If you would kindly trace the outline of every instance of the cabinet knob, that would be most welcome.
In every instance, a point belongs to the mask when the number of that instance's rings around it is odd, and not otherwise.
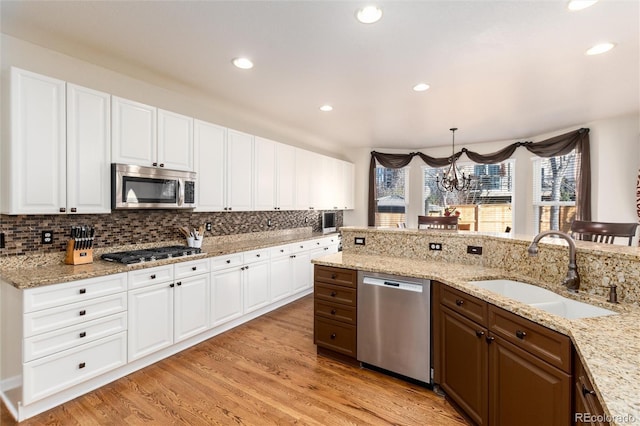
[[[331,279],[335,279],[337,278],[337,274],[333,273],[332,272]]]
[[[158,164],[157,162],[153,162],[152,165],[153,166],[155,167],[159,165]]]
[[[481,337],[485,334],[484,331],[480,330],[476,330],[475,335],[476,333],[476,336],[480,338]]]
[[[336,337],[336,334],[334,333],[332,333],[330,337],[333,341]]]
[[[245,267],[241,267],[242,272],[244,269],[245,271]]]
[[[86,332],[81,332],[79,335],[80,338],[82,338],[86,337]]]
[[[71,208],[71,212],[75,213],[76,211],[77,213],[77,208],[73,207]]]
[[[174,288],[175,284],[173,283],[172,282],[169,286],[170,288]]]
[[[328,250],[328,247],[325,247],[324,249],[325,251]]]
[[[162,163],[158,166],[163,167],[165,167],[165,165],[166,164]]]
[[[583,383],[582,385],[582,392],[583,396],[590,395],[594,395],[596,394],[594,390],[591,390],[587,388]]]
[[[81,369],[85,368],[86,365],[85,362],[81,362],[83,363],[79,363],[78,368]]]
[[[232,207],[229,207],[228,210],[231,211],[232,209]]]
[[[256,254],[256,257],[260,257],[260,254]]]
[[[226,260],[226,262],[228,265],[231,261],[232,260]]]
[[[181,282],[177,282],[176,284],[177,286],[181,286],[183,284]]]
[[[336,297],[337,293],[334,291],[332,291],[330,295],[332,297]]]
[[[521,330],[517,330],[515,333],[517,338],[521,339],[525,339],[524,338],[527,334],[526,332]]]
[[[66,212],[66,208],[62,207],[58,209],[60,210],[59,211],[62,213]]]
[[[336,315],[336,313],[337,313],[335,309],[332,309],[330,313],[332,314],[330,315]]]
[[[196,271],[197,269],[196,265],[195,267],[194,265],[192,268],[193,271]]]
[[[82,316],[86,315],[86,310],[81,310],[80,312],[79,310],[79,315]]]
[[[153,275],[150,275],[150,279],[156,279],[156,275],[155,274],[151,274]]]
[[[462,306],[464,304],[464,300],[460,299],[456,299],[456,301],[455,302],[457,306]]]
[[[490,344],[496,339],[492,336],[488,336],[485,338],[487,343]]]
[[[86,293],[86,289],[84,288],[80,289],[79,290],[79,294],[84,294]]]

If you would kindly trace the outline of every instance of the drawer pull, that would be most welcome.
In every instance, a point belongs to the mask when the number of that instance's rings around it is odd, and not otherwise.
[[[464,304],[464,300],[460,299],[456,299],[456,301],[455,302],[457,306],[462,306]]]
[[[150,277],[150,279],[156,279],[156,275],[154,274],[153,273]]]
[[[487,343],[490,344],[495,340],[495,338],[491,336],[488,336],[485,338]]]
[[[230,259],[225,261],[227,262],[226,263],[228,264],[232,261]]]
[[[284,251],[284,249],[280,249],[280,252],[283,253]]]
[[[582,385],[582,392],[583,396],[590,395],[594,395],[596,394],[594,390],[591,390],[587,388],[583,383]]]
[[[332,291],[330,295],[332,297],[336,297],[337,295],[338,294],[334,291]]]
[[[260,257],[260,254],[256,254],[256,257]]]
[[[169,286],[170,288],[174,288],[175,284],[173,283],[172,282]]]
[[[176,283],[178,285],[176,286],[181,286],[182,285],[182,281],[181,283],[180,281]]]
[[[484,331],[480,330],[476,330],[476,332],[475,333],[478,338],[482,337],[485,334]]]
[[[86,337],[86,332],[81,332],[79,335],[80,338],[82,338]]]
[[[528,334],[524,331],[518,330],[515,333],[517,338],[521,339],[525,339],[523,338]]]
[[[197,269],[196,265],[195,267],[194,265],[192,268],[193,271],[196,271]]]
[[[337,277],[338,276],[334,273],[332,273],[331,278],[332,279],[334,279],[334,281]]]
[[[85,362],[83,362],[79,364],[78,367],[80,369],[86,368],[84,367],[86,366]]]
[[[82,316],[86,315],[86,310],[81,310],[79,313],[80,316]]]
[[[332,314],[330,315],[336,315],[336,313],[337,313],[335,309],[332,309],[330,313]]]
[[[83,289],[79,289],[79,294],[85,294],[86,292],[86,288],[81,288]]]
[[[333,341],[336,337],[336,333],[332,333],[330,337]]]

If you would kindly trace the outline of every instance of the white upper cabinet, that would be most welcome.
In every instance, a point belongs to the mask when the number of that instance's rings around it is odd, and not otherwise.
[[[182,115],[158,109],[149,105],[113,96],[112,131],[112,161],[116,163],[132,164],[150,167],[161,167],[171,169],[193,171],[193,119]]]
[[[234,130],[228,129],[227,138],[227,211],[246,211],[253,210],[253,185],[254,181],[253,158],[254,136]]]
[[[8,175],[8,188],[3,193],[3,212],[10,214],[99,213],[106,213],[110,211],[109,149],[110,95],[70,84],[58,80],[16,68],[11,68],[11,137],[4,147],[11,154],[2,156]]]
[[[295,200],[296,190],[296,163],[295,148],[286,144],[276,143],[276,210],[292,210],[296,208]]]
[[[254,171],[255,175],[254,192],[254,210],[270,210],[277,209],[276,194],[276,149],[277,143],[267,139],[259,137],[255,137],[254,150]]]
[[[345,210],[349,210],[354,209],[354,187],[355,183],[354,168],[354,164],[346,161],[342,161],[342,181],[343,197],[344,205],[340,208]]]
[[[117,163],[132,164],[151,167],[156,160],[156,132],[157,108],[148,105],[114,96],[112,100],[112,162]]]
[[[312,203],[311,191],[312,161],[312,153],[303,149],[295,148],[295,181],[296,188],[295,195],[296,209],[301,210],[305,210],[313,208]]]
[[[193,171],[193,118],[160,109],[159,108],[157,114],[158,122],[158,130],[157,161],[159,165],[169,169]]]
[[[110,95],[105,93],[67,83],[67,208],[67,212],[88,214],[95,213],[109,213],[111,203],[110,180],[110,164],[111,120]]]
[[[195,170],[197,174],[197,206],[196,211],[223,211],[226,206],[226,148],[227,128],[195,119],[194,126],[194,143],[195,151],[194,160]]]

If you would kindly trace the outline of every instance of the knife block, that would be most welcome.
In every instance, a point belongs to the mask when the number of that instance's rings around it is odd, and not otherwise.
[[[80,250],[76,250],[75,247],[74,240],[69,240],[67,244],[66,250],[66,254],[64,262],[65,264],[74,265],[88,264],[93,262],[93,250],[92,248]]]

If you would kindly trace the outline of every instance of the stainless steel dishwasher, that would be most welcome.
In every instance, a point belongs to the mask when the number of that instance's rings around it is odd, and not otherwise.
[[[426,383],[431,384],[431,361],[430,284],[429,280],[358,271],[357,329],[357,357],[358,361]]]

